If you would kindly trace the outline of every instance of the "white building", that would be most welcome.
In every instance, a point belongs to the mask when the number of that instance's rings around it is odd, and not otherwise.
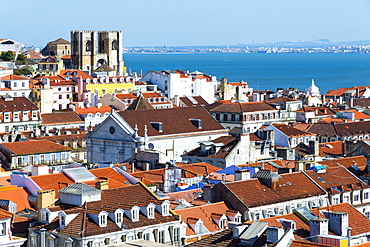
[[[10,39],[0,39],[0,52],[12,51],[13,52],[23,52],[24,48],[24,43],[22,42],[17,41]]]
[[[8,75],[0,78],[0,89],[1,87],[0,95],[9,95],[13,97],[18,97],[22,96],[23,97],[30,98],[30,94],[31,92],[29,78],[28,77],[15,75],[11,74],[13,75]]]
[[[215,95],[217,88],[217,81],[215,76],[209,76],[198,71],[191,72],[187,71],[182,71],[178,70],[176,71],[164,70],[159,72],[151,71],[144,75],[141,79],[141,81],[147,81],[158,86],[164,93],[167,98],[172,99],[176,96],[201,96],[209,103],[213,103],[215,100]]]
[[[160,109],[113,112],[106,120],[90,133],[87,137],[88,163],[94,163],[104,161],[119,162],[131,159],[134,155],[136,150],[147,150],[151,152],[156,152],[158,156],[157,162],[163,163],[172,160],[177,160],[181,161],[181,155],[188,150],[193,149],[198,146],[199,139],[214,139],[228,132],[210,116],[203,107],[182,107],[180,108],[170,108]]]

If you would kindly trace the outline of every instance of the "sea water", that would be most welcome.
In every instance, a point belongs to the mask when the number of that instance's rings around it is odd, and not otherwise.
[[[224,77],[231,82],[245,81],[255,90],[261,90],[292,87],[300,90],[304,90],[311,85],[311,80],[314,79],[316,84],[320,89],[321,93],[325,93],[330,90],[342,87],[363,86],[370,85],[370,54],[361,54],[307,53],[278,53],[274,54],[258,53],[206,53],[194,54],[190,53],[162,54],[151,53],[147,54],[136,54],[130,53],[124,55],[125,64],[129,71],[145,74],[151,70],[157,71],[166,70],[188,70],[191,72],[197,70],[209,75],[216,76],[218,80]]]

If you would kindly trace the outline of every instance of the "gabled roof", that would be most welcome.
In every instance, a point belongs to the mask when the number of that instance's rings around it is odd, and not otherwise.
[[[0,144],[0,148],[1,147],[6,149],[13,154],[17,155],[36,154],[40,153],[59,152],[64,151],[68,151],[72,150],[68,147],[56,143],[48,140],[31,140],[29,141],[16,142],[8,143],[4,143]]]
[[[140,93],[138,97],[127,107],[126,110],[139,110],[154,109],[154,108],[144,97],[141,93]]]
[[[62,38],[58,38],[58,39],[54,41],[48,42],[48,44],[72,44],[70,42]]]
[[[48,124],[53,125],[51,124],[70,123],[78,123],[83,122],[76,112],[72,111],[64,111],[66,112],[61,112],[47,113],[41,114],[42,118],[42,123],[43,125]]]
[[[123,111],[117,113],[134,129],[136,124],[138,128],[138,133],[140,136],[144,136],[144,129],[146,124],[148,137],[150,136],[180,134],[193,133],[193,132],[198,133],[209,131],[221,131],[226,130],[202,107],[182,107],[178,108],[171,108],[147,110]],[[200,119],[202,124],[201,128],[197,127],[190,119]],[[155,128],[154,123],[162,123],[163,128],[161,132]]]
[[[98,68],[93,71],[114,71],[114,69],[113,69],[109,66],[107,64],[103,64]]]
[[[286,136],[291,137],[309,136],[315,135],[312,133],[306,132],[295,128],[291,126],[284,124],[272,124],[272,126],[273,126],[280,131],[286,135]]]
[[[251,112],[272,111],[276,111],[276,108],[273,107],[269,104],[263,101],[259,102],[233,102],[229,100],[221,100],[204,107],[210,112],[217,112],[238,113]]]

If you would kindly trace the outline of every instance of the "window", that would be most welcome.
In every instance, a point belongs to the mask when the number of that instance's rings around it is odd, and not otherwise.
[[[100,226],[106,226],[107,222],[107,215],[103,213],[101,215],[100,213],[99,220],[100,222]]]
[[[66,224],[66,220],[65,222],[66,218],[63,214],[60,218],[60,222],[61,226],[65,226]]]
[[[9,120],[10,119],[10,115],[11,114],[7,113],[5,115],[5,120]]]
[[[25,82],[22,82],[22,87],[25,87]]]
[[[174,228],[174,235],[173,233],[174,237],[174,241],[176,242],[180,241],[180,228],[176,227],[178,228]]]
[[[59,95],[59,99],[62,99],[62,95]]]
[[[344,196],[343,198],[343,202],[348,202],[349,204],[349,196]]]
[[[168,215],[169,211],[169,209],[168,204],[162,204],[162,215]]]
[[[226,219],[221,219],[220,222],[220,226],[219,224],[220,229],[225,229],[226,225]]]
[[[34,156],[30,155],[29,158],[29,162],[27,162],[31,165],[35,164],[34,163]]]
[[[354,195],[354,201],[359,201],[359,195],[357,194],[358,195]]]
[[[23,91],[22,93],[22,97],[25,97],[25,93]]]
[[[14,113],[14,119],[19,119],[19,113]]]
[[[66,247],[72,247],[72,242],[70,241],[66,241],[64,245]]]
[[[56,159],[56,155],[57,154],[53,153],[51,155],[51,163],[55,163]]]
[[[241,223],[241,216],[236,216],[234,219],[235,222],[240,223]]]
[[[149,233],[146,233],[143,235],[143,239],[149,241],[150,239],[150,234]]]
[[[17,82],[14,82],[14,87],[17,87]]]
[[[122,221],[122,213],[120,212],[119,211],[116,215],[116,221],[117,223],[121,223]]]
[[[139,220],[139,213],[137,209],[132,209],[132,220],[135,221]]]
[[[9,126],[5,126],[5,132],[9,132],[10,130]]]
[[[23,161],[22,157],[18,157],[17,160],[17,165],[20,166],[21,166]]]
[[[333,198],[333,204],[338,204],[339,203],[339,199],[337,198]]]
[[[68,100],[70,97],[70,95],[68,93],[66,97],[67,97]]]
[[[6,223],[4,222],[5,223],[0,223],[0,236],[2,236],[6,235]]]
[[[42,165],[45,161],[45,155],[41,154],[43,155],[40,155],[40,162]]]
[[[370,212],[366,212],[365,215],[369,220],[370,218]]]
[[[362,195],[364,195],[364,200],[369,199],[369,194],[370,193],[366,192]]]
[[[160,243],[164,243],[165,241],[165,237],[164,239],[165,235],[165,231],[164,230],[160,230],[162,231],[159,231],[158,242]]]
[[[199,234],[200,232],[200,224],[198,223],[195,224],[195,229],[194,230],[196,234]]]
[[[37,117],[37,112],[32,112],[32,117],[35,118]]]
[[[45,212],[44,215],[44,220],[48,222],[49,222],[49,212]]]
[[[151,206],[146,207],[148,208],[148,218],[154,218],[154,208],[155,207]]]

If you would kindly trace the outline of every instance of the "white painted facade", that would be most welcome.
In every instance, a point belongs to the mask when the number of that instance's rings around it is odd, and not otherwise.
[[[9,51],[18,52],[23,52],[24,48],[24,43],[22,42],[17,41],[10,39],[0,39],[0,52],[5,52]]]
[[[136,132],[118,113],[112,112],[109,117],[87,136],[87,148],[88,162],[93,163],[105,161],[110,161],[114,163],[124,161],[133,157],[135,150],[149,150],[159,152],[159,160],[156,162],[164,163],[173,160],[181,161],[181,155],[185,152],[197,148],[199,139],[215,139],[225,134],[226,130],[209,131],[168,135],[148,136],[142,137],[138,136]]]
[[[185,95],[196,96],[201,95],[207,102],[211,104],[215,101],[215,95],[217,88],[218,82],[214,76],[210,82],[205,79],[196,79],[196,73],[201,73],[196,71],[193,78],[189,71],[182,74],[173,71],[167,72],[160,72],[150,71],[141,78],[141,81],[147,81],[158,86],[164,93],[167,98],[172,99],[176,96],[187,96]]]

